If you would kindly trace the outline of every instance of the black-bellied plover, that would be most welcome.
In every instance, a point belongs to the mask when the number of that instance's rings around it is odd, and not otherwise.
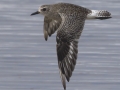
[[[90,10],[86,8],[77,5],[66,3],[56,3],[58,4],[44,5],[40,6],[37,12],[32,13],[31,15],[40,14],[44,15],[44,37],[47,42],[48,36],[51,36],[56,30],[57,32],[56,40],[57,44],[56,46],[57,50],[58,64],[61,80],[64,88],[64,90],[66,89],[66,80],[69,82],[71,76],[76,64],[77,55],[78,51],[78,44],[79,38],[82,32],[84,25],[86,19],[106,19],[111,18],[111,14],[108,11],[104,10]]]

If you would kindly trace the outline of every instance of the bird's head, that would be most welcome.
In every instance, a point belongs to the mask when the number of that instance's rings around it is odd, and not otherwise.
[[[58,14],[59,7],[56,6],[52,4],[50,5],[43,5],[39,7],[38,11],[35,12],[30,15],[33,16],[31,15],[41,14],[48,17],[52,19],[59,19],[60,17],[59,12]]]
[[[31,15],[41,14],[45,16],[48,14],[49,14],[50,10],[50,5],[43,5],[39,7],[38,11],[35,12],[30,15],[33,16]]]

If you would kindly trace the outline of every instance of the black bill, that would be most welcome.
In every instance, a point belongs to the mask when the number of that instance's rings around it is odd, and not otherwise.
[[[33,13],[32,12],[31,16],[34,15],[41,13],[37,11]]]

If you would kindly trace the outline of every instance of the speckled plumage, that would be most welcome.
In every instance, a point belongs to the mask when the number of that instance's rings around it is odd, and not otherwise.
[[[30,15],[38,14],[39,13],[44,15],[44,36],[45,40],[47,40],[49,35],[50,37],[56,30],[57,32],[56,40],[57,44],[56,47],[57,49],[58,65],[61,79],[64,89],[66,89],[66,79],[69,83],[70,78],[75,67],[77,58],[78,50],[78,42],[84,26],[85,21],[88,17],[88,19],[94,18],[99,19],[105,19],[110,18],[110,13],[106,11],[98,12],[94,10],[90,10],[86,8],[72,4],[66,3],[59,3],[55,4],[47,5],[42,5],[37,12],[36,12]]]

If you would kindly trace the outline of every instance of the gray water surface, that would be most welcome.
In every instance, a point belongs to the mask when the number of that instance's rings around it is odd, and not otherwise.
[[[0,90],[63,90],[63,89],[59,75],[58,67],[57,63],[56,46],[55,34],[50,37],[47,42],[44,40],[43,33],[43,15],[38,15],[31,17],[30,14],[36,11],[40,5],[44,4],[48,4],[60,2],[66,2],[76,4],[90,9],[107,10],[112,13],[113,16],[117,16],[119,17],[106,20],[87,20],[84,29],[79,41],[79,52],[77,62],[77,64],[70,81],[67,85],[67,90],[120,90],[120,16],[120,0],[73,0],[63,0],[59,1],[55,0],[11,0],[10,1],[6,0],[1,0],[0,3]]]

